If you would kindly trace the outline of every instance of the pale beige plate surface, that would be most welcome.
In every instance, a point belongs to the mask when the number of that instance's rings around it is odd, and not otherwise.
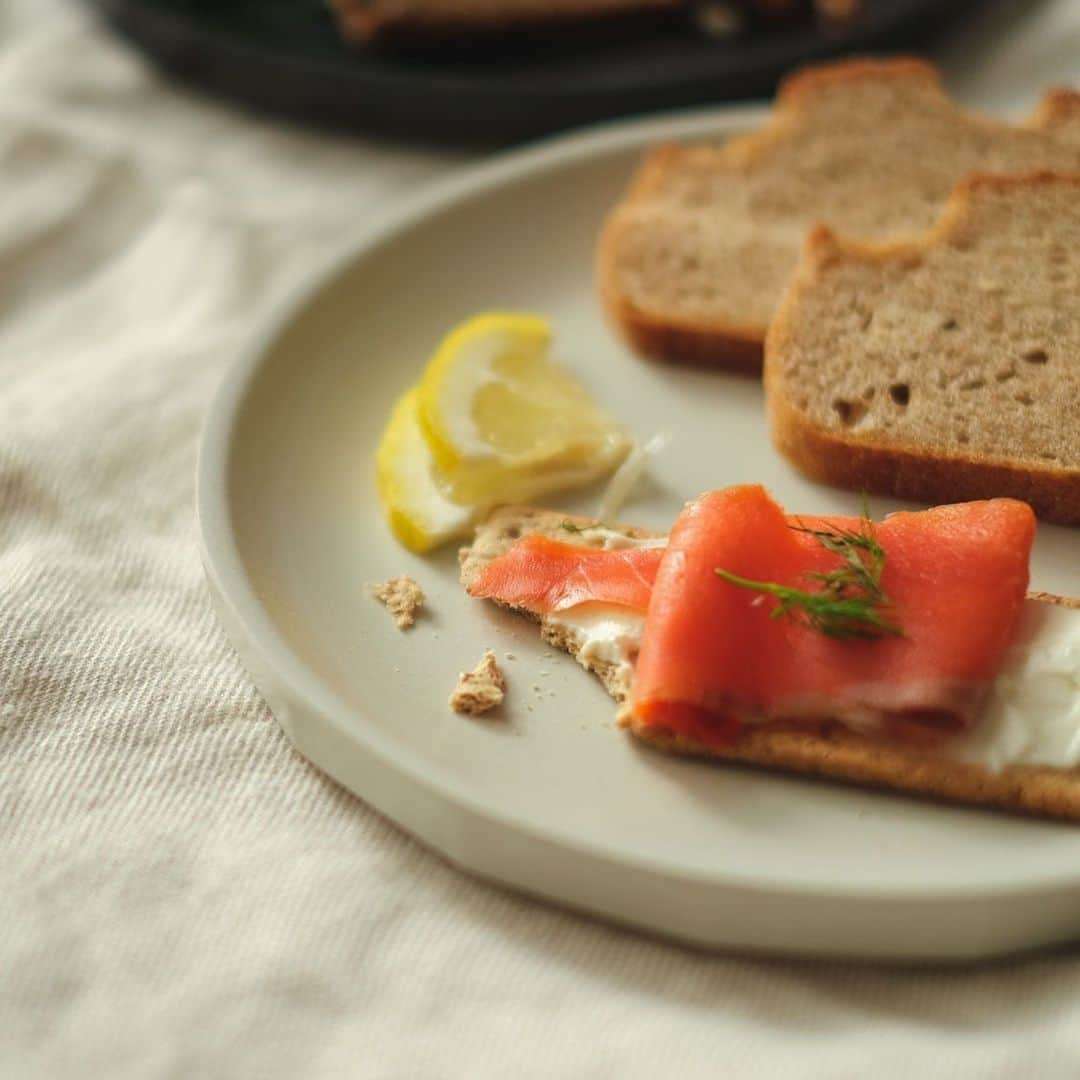
[[[713,946],[910,960],[979,958],[1080,936],[1080,828],[1022,820],[669,757],[638,747],[613,726],[611,703],[598,685],[566,657],[548,655],[531,625],[464,598],[452,552],[421,559],[399,548],[383,525],[374,490],[372,454],[392,401],[415,377],[444,330],[474,311],[493,308],[534,310],[553,319],[562,358],[639,437],[668,429],[675,439],[624,518],[665,529],[686,497],[733,482],[762,481],[790,508],[807,512],[852,512],[856,498],[802,481],[769,447],[759,386],[746,379],[649,365],[631,356],[606,327],[594,297],[591,266],[594,234],[642,147],[663,137],[721,136],[757,122],[759,113],[730,110],[629,124],[565,139],[466,173],[432,191],[291,304],[227,378],[208,422],[200,461],[199,509],[207,570],[227,627],[284,729],[313,762],[424,841],[468,869],[518,888],[650,930]],[[498,719],[474,721],[451,714],[444,703],[459,670],[472,666],[486,646],[496,649],[509,679],[508,703]],[[1047,526],[1038,538],[1033,584],[1042,589],[1080,594],[1080,536]],[[405,635],[365,593],[365,583],[402,573],[412,574],[428,592],[430,613]],[[570,509],[590,511],[596,495],[572,499]],[[877,500],[876,513],[899,505]]]

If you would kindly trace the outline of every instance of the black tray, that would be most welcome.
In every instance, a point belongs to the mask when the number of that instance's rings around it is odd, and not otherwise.
[[[916,49],[977,4],[972,0],[869,0],[867,16],[846,31],[825,33],[810,25],[748,32],[733,39],[709,39],[688,18],[628,33],[555,41],[534,41],[509,51],[502,47],[486,55],[385,55],[349,48],[338,40],[329,13],[313,0],[218,3],[208,12],[185,9],[193,0],[88,0],[111,24],[171,73],[212,93],[306,123],[437,141],[463,143],[507,143],[618,115],[770,94],[778,78],[793,66],[840,53]]]

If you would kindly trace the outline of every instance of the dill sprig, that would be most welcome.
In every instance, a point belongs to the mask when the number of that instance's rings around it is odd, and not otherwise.
[[[568,532],[575,534],[583,534],[587,532],[599,529],[609,529],[610,527],[601,522],[580,526],[567,518],[560,523],[560,528]]]
[[[886,636],[903,636],[903,629],[884,614],[892,603],[880,584],[886,556],[876,537],[865,503],[859,530],[810,528],[797,521],[789,527],[814,537],[821,545],[841,559],[841,566],[830,572],[808,572],[804,577],[820,586],[812,591],[744,578],[721,568],[716,568],[715,573],[730,584],[774,596],[779,602],[770,614],[772,618],[791,617],[801,619],[814,630],[834,639],[874,639]]]

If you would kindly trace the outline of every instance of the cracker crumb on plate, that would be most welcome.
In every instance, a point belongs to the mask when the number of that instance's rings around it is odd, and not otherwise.
[[[425,597],[421,588],[415,580],[405,574],[378,584],[372,584],[368,587],[377,600],[383,604],[394,618],[399,630],[406,630],[414,624],[417,613],[423,605]]]
[[[456,712],[474,715],[485,713],[501,704],[504,698],[505,681],[493,651],[487,650],[473,671],[461,673],[457,685],[449,699],[449,706]]]

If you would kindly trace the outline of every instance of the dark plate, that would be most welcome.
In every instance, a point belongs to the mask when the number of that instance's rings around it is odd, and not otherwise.
[[[826,34],[809,25],[749,32],[721,41],[706,37],[686,18],[618,34],[572,36],[464,56],[433,52],[426,56],[384,55],[348,48],[338,40],[329,13],[313,0],[201,3],[196,0],[89,0],[119,32],[131,39],[168,71],[210,92],[306,123],[446,142],[505,143],[619,115],[769,94],[782,74],[795,65],[841,53],[918,48],[976,4],[974,0],[868,0],[869,13],[846,31]]]

